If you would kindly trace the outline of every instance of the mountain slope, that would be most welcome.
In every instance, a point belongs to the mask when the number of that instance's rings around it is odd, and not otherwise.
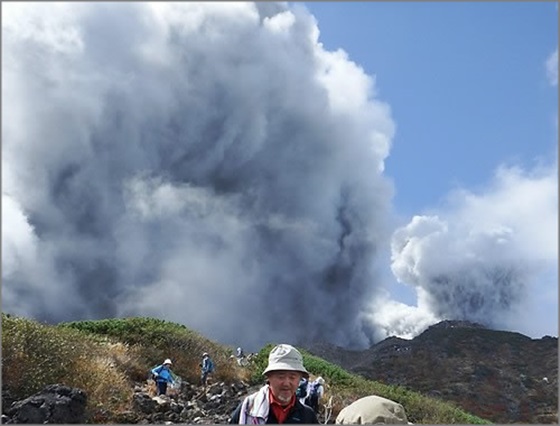
[[[339,365],[347,370],[386,384],[403,386],[409,389],[447,401],[453,401],[464,410],[498,423],[558,423],[558,338],[547,336],[540,339],[533,339],[518,333],[486,329],[481,325],[464,321],[444,321],[431,327],[412,340],[390,337],[364,351],[349,351],[324,344],[315,344],[307,348],[310,352]]]
[[[201,394],[211,393],[207,401],[212,407],[225,403],[229,405],[214,412],[222,421],[246,393],[264,384],[263,371],[274,343],[264,346],[246,367],[239,366],[230,356],[234,349],[210,340],[183,325],[152,318],[130,318],[83,321],[53,325],[42,324],[29,319],[2,314],[2,413],[9,419],[15,414],[10,412],[11,405],[43,390],[49,385],[58,384],[83,390],[87,394],[86,423],[135,423],[140,420],[134,415],[136,399],[146,385],[149,369],[167,357],[173,360],[173,372],[182,378],[176,399],[193,408],[192,397],[200,392],[199,364],[203,350],[211,353],[217,369],[211,378],[217,385],[215,391],[221,393],[227,389],[229,396],[221,403],[214,401],[213,389]],[[472,415],[451,404],[396,386],[386,385],[346,371],[334,364],[310,354],[302,349],[304,364],[313,377],[321,375],[326,381],[324,406],[320,416],[332,423],[341,409],[357,399],[367,395],[375,394],[400,402],[405,408],[409,420],[416,424],[488,424],[487,420]],[[188,424],[194,413],[177,418],[176,413],[171,417],[157,416],[157,424],[169,421]],[[199,422],[210,421],[216,417],[197,414]],[[151,422],[156,422],[156,418],[150,416]]]

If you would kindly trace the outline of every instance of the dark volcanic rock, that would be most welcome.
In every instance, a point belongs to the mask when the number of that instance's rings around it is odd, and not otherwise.
[[[120,412],[116,419],[117,423],[138,424],[171,424],[175,423],[190,424],[225,424],[229,422],[230,415],[245,396],[257,390],[260,386],[251,387],[243,382],[236,382],[232,384],[216,383],[204,388],[183,381],[180,388],[169,391],[169,395],[163,396],[152,396],[149,392],[149,385],[139,383],[135,385],[132,396],[131,410]],[[83,391],[59,385],[50,385],[43,391],[23,400],[15,402],[2,418],[2,423],[8,424],[21,423],[31,423],[35,424],[56,423],[68,424],[73,423],[86,423],[85,412],[87,398]]]
[[[363,351],[349,351],[324,344],[308,347],[309,351],[350,371],[383,383],[402,386],[444,400],[454,402],[466,411],[497,423],[558,423],[558,338],[547,336],[540,339],[532,339],[519,333],[491,330],[479,324],[466,321],[444,321],[429,328],[412,340],[390,337]]]
[[[44,390],[21,401],[13,403],[7,413],[9,419],[5,423],[23,423],[40,424],[49,423],[68,424],[85,423],[85,410],[87,402],[87,396],[82,390],[61,385],[55,384],[47,386]]]

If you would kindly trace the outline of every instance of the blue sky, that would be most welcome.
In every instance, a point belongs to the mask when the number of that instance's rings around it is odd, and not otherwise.
[[[544,62],[557,49],[558,29],[557,4],[550,2],[306,2],[306,7],[317,19],[320,32],[319,40],[328,51],[342,48],[367,74],[375,76],[379,99],[390,104],[397,130],[389,157],[386,161],[386,174],[394,180],[396,191],[394,201],[396,212],[407,217],[438,205],[447,192],[457,186],[475,188],[486,185],[498,165],[505,163],[532,167],[543,158],[555,158],[557,154],[557,91],[548,81]]]
[[[528,192],[540,193],[544,185],[530,178],[544,166],[549,168],[547,182],[557,181],[558,105],[557,69],[558,6],[551,2],[306,2],[306,7],[317,20],[320,41],[326,50],[344,49],[350,60],[362,67],[365,73],[375,78],[376,97],[390,106],[396,130],[389,156],[385,162],[385,174],[393,180],[395,191],[393,202],[396,221],[403,225],[415,215],[433,215],[443,219],[443,229],[455,227],[445,238],[458,241],[457,258],[462,253],[492,258],[494,251],[470,247],[468,241],[476,225],[460,230],[464,223],[483,223],[498,210],[516,209],[505,201],[502,206],[496,205],[496,200],[509,200],[513,204],[526,202],[526,194],[506,184],[507,179],[497,178],[501,170],[522,170],[526,177],[512,180],[518,189],[528,182],[535,187]],[[417,245],[415,254],[393,251],[391,268],[394,276],[387,272],[388,291],[392,298],[420,308],[413,312],[398,303],[390,308],[401,313],[398,317],[419,315],[418,322],[422,323],[422,305],[432,304],[437,295],[422,302],[424,289],[433,295],[427,278],[433,271],[409,275],[407,270],[418,268],[424,258],[434,261],[438,254],[425,249],[436,232],[425,237],[411,221],[404,233],[426,243],[424,247]],[[511,312],[496,315],[503,328],[520,330],[528,335],[557,334],[558,292],[557,243],[536,238],[522,243],[533,252],[539,247],[549,247],[547,272],[522,283],[545,297],[524,308],[531,319],[522,325],[512,319],[504,320]],[[552,221],[557,221],[557,198],[553,197],[547,222],[536,217],[536,212],[519,213],[529,225],[514,226],[515,213],[500,218],[486,229],[501,223],[513,233],[542,234],[547,227],[556,237],[558,231]],[[488,283],[486,299],[499,292],[493,283]],[[442,263],[434,272],[448,270]],[[480,210],[472,206],[477,203],[487,206]],[[448,242],[443,249],[453,251]],[[387,323],[390,313],[380,322]],[[464,200],[477,199],[475,204]]]

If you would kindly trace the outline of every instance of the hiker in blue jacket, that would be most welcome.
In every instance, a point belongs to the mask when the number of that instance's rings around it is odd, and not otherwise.
[[[203,358],[201,364],[201,382],[202,386],[206,387],[207,383],[208,375],[214,372],[214,365],[208,353],[204,352],[203,354]]]
[[[158,391],[158,395],[166,395],[168,383],[174,383],[173,374],[169,367],[173,364],[170,359],[166,359],[161,365],[157,366],[151,370],[151,372],[157,385]]]

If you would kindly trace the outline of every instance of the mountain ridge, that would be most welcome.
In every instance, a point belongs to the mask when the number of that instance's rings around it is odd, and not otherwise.
[[[412,340],[391,336],[364,350],[348,350],[325,343],[315,342],[305,346],[306,350],[363,377],[387,384],[400,386],[457,404],[461,408],[497,423],[558,423],[558,338],[550,336],[534,339],[517,332],[494,330],[477,323],[466,321],[446,320],[431,326]]]

